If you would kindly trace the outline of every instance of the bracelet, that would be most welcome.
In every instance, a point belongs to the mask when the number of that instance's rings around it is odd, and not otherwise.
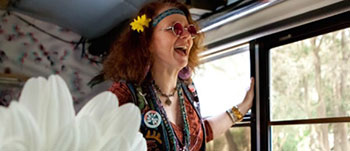
[[[234,125],[236,122],[239,122],[243,120],[243,114],[240,112],[238,107],[236,106],[234,106],[230,109],[226,110],[226,112],[229,116],[231,119]]]
[[[233,113],[232,114],[232,109],[228,109],[227,111],[226,109],[226,112],[230,118],[233,123],[233,126],[236,122],[236,120]]]
[[[243,114],[240,112],[238,107],[237,106],[233,106],[231,110],[233,111],[231,112],[235,115],[233,116],[236,117],[236,121],[239,122],[243,120]]]

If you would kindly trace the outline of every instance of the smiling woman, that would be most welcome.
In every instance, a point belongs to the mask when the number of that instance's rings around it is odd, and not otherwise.
[[[109,55],[104,63],[104,73],[107,78],[116,81],[123,79],[131,82],[140,83],[143,81],[151,65],[152,61],[151,53],[148,48],[150,48],[153,42],[161,44],[167,38],[160,35],[160,39],[154,39],[153,33],[158,33],[169,37],[173,39],[177,37],[175,32],[180,32],[179,28],[172,26],[176,23],[167,22],[165,25],[163,20],[167,14],[176,13],[173,16],[178,17],[174,21],[180,17],[183,22],[181,25],[181,32],[185,27],[188,31],[187,25],[189,24],[194,25],[195,28],[198,28],[197,24],[191,19],[190,14],[186,6],[180,3],[157,3],[151,3],[143,7],[138,14],[142,18],[143,15],[150,18],[150,17],[154,16],[167,6],[167,8],[171,6],[175,7],[179,7],[180,12],[186,15],[188,17],[178,14],[176,14],[177,11],[169,11],[154,19],[149,27],[145,27],[143,32],[134,31],[130,28],[125,29],[123,35],[116,41],[113,44]],[[203,35],[198,33],[193,40],[193,45],[190,52],[188,49],[188,66],[192,71],[199,63],[198,53],[205,49],[202,46]],[[179,45],[174,45],[172,49],[179,47],[183,47]],[[184,28],[183,23],[188,23]],[[158,44],[153,44],[153,46],[158,47]],[[162,27],[156,25],[161,23]],[[157,22],[154,26],[153,24]],[[160,31],[162,32],[155,32]]]
[[[244,99],[240,104],[229,109],[214,117],[206,119],[202,118],[199,108],[199,101],[196,90],[192,81],[191,75],[199,63],[199,59],[198,54],[203,50],[202,41],[203,37],[202,33],[197,33],[198,26],[192,19],[187,7],[181,3],[173,2],[155,2],[147,4],[141,8],[130,27],[126,29],[119,40],[115,41],[107,58],[104,63],[103,73],[106,79],[110,79],[115,81],[110,90],[118,96],[120,105],[131,102],[137,105],[141,111],[142,120],[140,130],[147,141],[148,150],[170,150],[175,151],[182,150],[205,151],[205,143],[222,134],[234,124],[242,119],[244,114],[249,110],[252,105],[254,83],[252,78],[251,86]]]

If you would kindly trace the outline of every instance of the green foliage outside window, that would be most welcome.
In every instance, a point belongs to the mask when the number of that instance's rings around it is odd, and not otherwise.
[[[270,77],[271,81],[270,92],[271,121],[282,120],[309,119],[318,118],[345,117],[350,117],[350,28],[337,31],[300,41],[275,48],[270,51]],[[330,151],[328,150],[341,151],[350,150],[350,125],[347,123],[338,123],[336,124],[314,124],[301,127],[297,126],[284,126],[272,127],[272,140],[273,150],[293,151],[296,150],[311,150]]]
[[[207,147],[206,151],[250,151],[251,149],[250,127],[234,127],[236,128],[231,128],[223,135],[218,138],[217,138],[212,141],[207,143]]]

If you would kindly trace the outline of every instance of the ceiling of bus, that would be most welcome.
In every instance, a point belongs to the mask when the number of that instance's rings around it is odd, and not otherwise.
[[[320,8],[342,1],[343,0],[282,0],[276,4],[254,13],[250,14],[219,27],[212,30],[206,32],[205,44],[213,43],[232,36],[236,35],[267,25],[295,16]],[[350,8],[350,3],[349,6]]]

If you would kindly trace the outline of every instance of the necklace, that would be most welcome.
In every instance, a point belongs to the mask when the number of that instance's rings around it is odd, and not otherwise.
[[[188,151],[189,149],[190,143],[190,139],[189,124],[187,120],[187,114],[184,102],[185,102],[184,95],[183,97],[183,93],[181,90],[181,84],[179,80],[177,83],[176,89],[178,90],[178,94],[180,106],[180,110],[182,115],[183,123],[184,121],[183,138],[183,143],[181,146],[172,127],[168,120],[166,113],[162,105],[161,104],[159,97],[157,99],[157,96],[154,92],[152,95],[152,99],[151,108],[153,108],[159,112],[161,113],[162,121],[163,119],[162,125],[164,126],[166,135],[169,137],[169,140],[173,149],[173,151],[177,151],[179,150],[184,151]],[[155,86],[154,82],[153,85]]]
[[[157,92],[161,94],[161,96],[165,97],[166,99],[165,104],[167,105],[171,105],[172,101],[171,103],[170,97],[173,97],[176,91],[178,86],[175,87],[172,93],[168,94],[163,93],[157,84],[155,84],[154,80],[153,82],[154,86]]]

